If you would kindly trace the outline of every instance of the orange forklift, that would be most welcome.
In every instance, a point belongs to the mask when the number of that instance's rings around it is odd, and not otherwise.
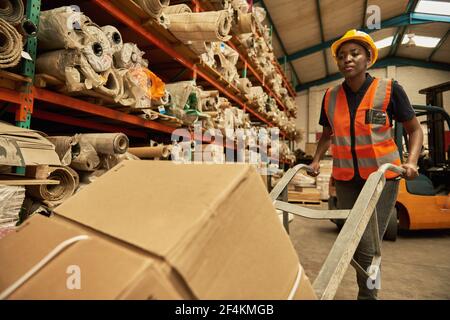
[[[417,116],[427,116],[426,122],[428,130],[428,150],[423,150],[418,163],[420,176],[413,180],[400,179],[399,192],[395,208],[388,225],[384,238],[386,240],[396,241],[398,229],[412,230],[431,229],[450,229],[450,117],[443,107],[443,92],[450,90],[450,81],[442,84],[420,90],[419,93],[426,94],[426,106],[413,105]],[[401,158],[407,158],[408,152],[408,138],[400,122],[395,124],[395,137]],[[330,182],[330,198],[328,204],[330,210],[337,208],[337,201],[334,187]],[[344,221],[332,220],[340,230]],[[445,123],[447,127],[447,133],[445,129]]]

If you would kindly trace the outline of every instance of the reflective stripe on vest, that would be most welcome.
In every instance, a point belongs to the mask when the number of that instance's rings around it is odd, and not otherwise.
[[[357,159],[359,174],[363,179],[367,179],[370,174],[378,169],[378,167],[385,163],[401,164],[397,147],[392,137],[390,121],[386,112],[390,99],[392,87],[392,81],[389,79],[375,79],[369,87],[356,111],[354,122],[355,134],[355,143],[354,148]],[[351,180],[355,174],[352,154],[350,113],[344,89],[340,85],[326,91],[325,99],[325,112],[327,116],[333,132],[331,145],[333,157],[333,177],[338,180]],[[385,124],[366,124],[366,112],[369,110],[383,112],[385,116]],[[389,171],[385,173],[386,178],[393,178],[399,175]]]

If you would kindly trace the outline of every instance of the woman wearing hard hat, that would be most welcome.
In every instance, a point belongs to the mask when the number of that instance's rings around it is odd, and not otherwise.
[[[403,88],[393,80],[374,78],[366,72],[376,61],[379,52],[370,35],[356,30],[350,30],[341,38],[332,44],[331,50],[340,71],[345,79],[343,83],[327,90],[323,99],[320,123],[323,127],[323,133],[319,141],[311,167],[316,171],[310,175],[319,175],[319,161],[331,145],[333,160],[332,176],[335,181],[338,209],[351,209],[355,202],[368,176],[384,163],[391,163],[402,166],[406,171],[403,178],[412,179],[418,176],[417,163],[423,140],[423,132]],[[378,228],[382,239],[397,197],[399,181],[398,175],[387,170],[386,175],[387,182],[377,205]],[[366,271],[370,270],[372,259],[375,253],[369,224],[353,257]],[[408,161],[402,165],[391,131],[393,119],[402,123],[410,137]],[[377,299],[379,278],[375,283],[357,272],[357,280],[359,288],[358,299]]]

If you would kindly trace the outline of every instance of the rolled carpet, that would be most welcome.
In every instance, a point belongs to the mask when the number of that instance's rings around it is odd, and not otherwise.
[[[232,26],[232,18],[228,11],[224,10],[219,11],[214,11],[194,13],[187,13],[173,14],[169,15],[170,21],[169,31],[173,33],[176,38],[185,43],[193,41],[204,41],[208,42],[219,41],[227,41],[232,38],[229,34]]]
[[[16,66],[20,62],[23,43],[22,42],[22,37],[18,31],[10,24],[4,20],[0,18],[0,69],[8,68]]]
[[[184,4],[177,4],[179,5],[174,5],[163,8],[163,13],[167,15],[173,14],[186,13],[192,13],[192,11],[188,5]]]
[[[24,16],[24,6],[22,0],[1,0],[0,3],[0,19],[3,19],[9,23],[13,25],[17,25],[21,23]]]
[[[148,66],[148,61],[145,59],[143,59],[144,52],[139,49],[136,44],[132,43],[125,43],[120,51],[116,52],[114,55],[114,64],[116,68],[123,68],[128,69],[139,66],[146,67]]]
[[[155,18],[159,18],[162,14],[163,13],[163,9],[169,6],[170,2],[170,0],[135,0],[140,7],[148,14],[152,17]]]
[[[101,27],[101,29],[109,40],[111,47],[114,53],[118,52],[122,49],[123,45],[123,41],[122,36],[118,29],[116,27],[109,25]]]
[[[238,89],[242,92],[241,93],[247,94],[250,93],[251,87],[252,89],[252,84],[248,78],[240,78],[238,81],[238,86],[237,84]]]
[[[88,143],[92,145],[97,153],[102,154],[123,154],[128,151],[129,142],[128,138],[125,134],[121,133],[101,133],[97,134],[80,134],[80,140]]]
[[[58,185],[47,185],[31,186],[27,186],[27,193],[34,198],[43,201],[47,206],[52,207],[60,204],[73,195],[79,184],[79,176],[75,171],[68,167],[52,167],[49,174],[48,179],[52,180],[56,180],[60,182]]]
[[[97,168],[100,163],[100,160],[96,151],[94,147],[88,142],[84,141],[80,138],[80,153],[72,160],[71,167],[76,170],[85,171],[93,171]]]
[[[81,47],[81,51],[84,55],[94,71],[99,72],[104,72],[111,68],[113,64],[113,50],[111,46],[110,42],[108,38],[99,26],[93,25],[86,25],[83,29],[83,46]]]
[[[79,144],[78,146],[79,138],[79,134],[74,136],[51,136],[47,138],[51,143],[55,145],[55,150],[59,157],[62,164],[68,166],[72,162],[72,158],[76,156],[79,152]]]

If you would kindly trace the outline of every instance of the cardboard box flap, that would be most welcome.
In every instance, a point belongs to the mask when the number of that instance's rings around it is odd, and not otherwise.
[[[169,162],[147,161],[125,161],[101,177],[55,209],[55,213],[162,257],[176,270],[197,298],[220,299],[286,299],[293,287],[298,270],[298,257],[287,235],[280,224],[272,203],[259,176],[251,166],[235,164],[225,165],[179,165]]]
[[[129,291],[142,278],[152,261],[146,257],[140,256],[130,251],[90,235],[89,239],[74,243],[63,250],[38,271],[26,282],[10,294],[7,299],[114,299],[120,297],[125,291]],[[62,242],[75,236],[85,233],[59,221],[38,215],[34,215],[18,230],[0,241],[0,256],[2,263],[2,271],[0,275],[0,292],[2,292],[27,272]],[[76,272],[80,275],[79,287],[69,278]],[[151,291],[147,289],[147,296]],[[144,291],[142,297],[146,298]]]
[[[243,165],[179,165],[165,161],[125,161],[120,164],[77,193],[54,210],[55,213],[162,257],[166,256],[169,252],[173,248],[185,238],[189,230],[197,228],[199,224],[203,223],[210,213],[212,205],[219,195],[223,195],[223,190],[232,185],[237,185],[248,168]]]

